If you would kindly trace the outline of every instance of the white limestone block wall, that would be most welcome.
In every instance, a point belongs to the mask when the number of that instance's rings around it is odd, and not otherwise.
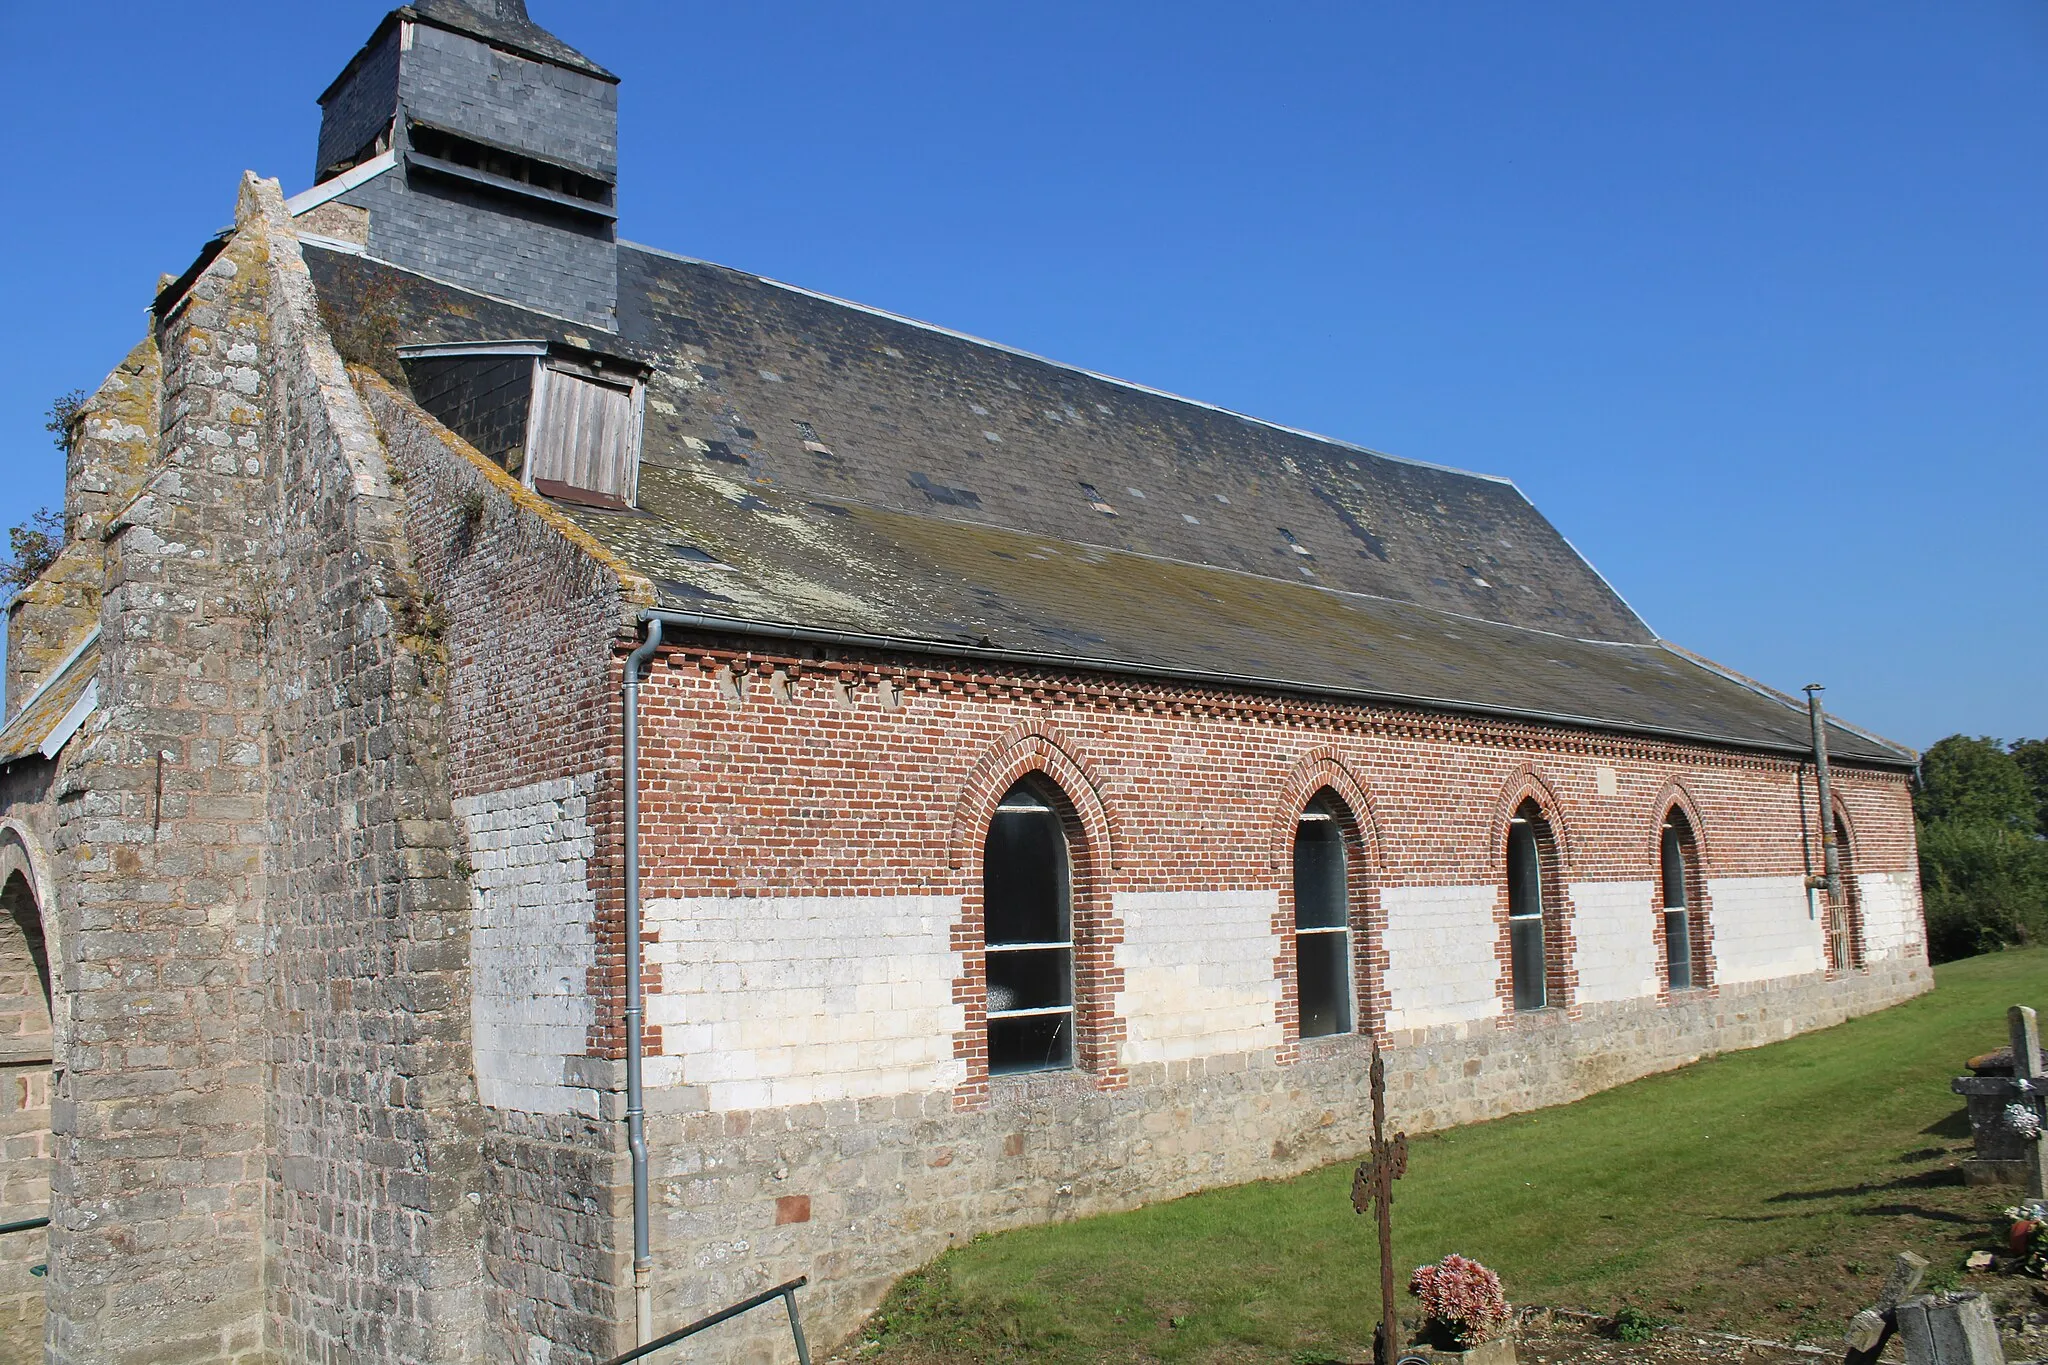
[[[1438,887],[1392,887],[1381,890],[1387,960],[1385,985],[1389,998],[1387,1025],[1390,1031],[1425,1028],[1489,1019],[1498,1014],[1495,906],[1498,892],[1493,885]]]
[[[1857,874],[1857,886],[1863,921],[1866,960],[1873,962],[1885,957],[1915,955],[1923,948],[1924,922],[1917,878],[1912,872]]]
[[[1625,882],[1585,882],[1571,884],[1569,893],[1575,913],[1577,1000],[1588,1003],[1623,1001],[1657,994],[1657,920],[1652,909],[1652,883],[1646,880]]]
[[[1808,897],[1801,876],[1709,879],[1708,888],[1712,903],[1716,980],[1727,984],[1772,979],[1825,970],[1823,931],[1817,917],[1810,914]]]
[[[1125,1065],[1171,1061],[1278,1047],[1283,1039],[1276,1012],[1281,988],[1275,969],[1281,941],[1272,929],[1279,893],[1261,890],[1117,894],[1113,908],[1122,921],[1124,940],[1117,953],[1125,985],[1114,997],[1113,1008],[1126,1022]]]
[[[963,959],[951,946],[951,930],[962,909],[959,896],[701,897],[653,899],[642,908],[647,927],[658,939],[647,947],[647,962],[660,970],[660,991],[648,996],[648,1020],[662,1029],[662,1055],[647,1058],[646,1083],[655,1087],[698,1086],[711,1110],[734,1110],[953,1089],[965,1080],[965,1063],[953,1056],[953,1036],[965,1028],[965,1010],[952,997]]]
[[[466,830],[471,863],[473,1043],[479,1096],[484,1105],[540,1113],[598,1113],[595,1093],[566,1083],[565,1066],[586,1053],[595,1007],[586,976],[597,960],[593,923],[596,903],[586,875],[594,844],[587,807],[595,776],[585,774],[454,801],[453,812]]]

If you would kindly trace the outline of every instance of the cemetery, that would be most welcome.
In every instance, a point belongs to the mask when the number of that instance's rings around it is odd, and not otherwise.
[[[1269,1361],[1313,1365],[1372,1362],[1383,1297],[1394,1291],[1400,1359],[1535,1362],[1879,1361],[1931,1365],[2048,1360],[2048,1209],[2040,1204],[2042,1063],[2033,1004],[2048,1008],[2048,949],[1996,953],[1939,967],[1935,992],[1881,1013],[1754,1051],[1722,1055],[1567,1105],[1435,1133],[1398,1133],[1382,1115],[1369,1151],[1307,1175],[1206,1192],[1137,1210],[977,1238],[903,1280],[841,1358],[876,1365],[937,1365],[938,1361]],[[1498,1331],[1462,1351],[1426,1321],[1410,1280],[1453,1255],[1497,1274],[1509,1311]]]

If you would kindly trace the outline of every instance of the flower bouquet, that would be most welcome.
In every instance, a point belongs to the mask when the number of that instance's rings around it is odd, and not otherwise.
[[[1410,1277],[1409,1292],[1421,1298],[1427,1329],[1436,1343],[1453,1350],[1470,1350],[1498,1335],[1511,1316],[1498,1274],[1477,1262],[1452,1253],[1436,1264],[1417,1267]]]

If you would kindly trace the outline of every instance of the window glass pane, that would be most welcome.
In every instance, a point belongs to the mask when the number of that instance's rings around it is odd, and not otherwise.
[[[1516,1009],[1542,1009],[1546,1003],[1543,921],[1540,915],[1511,919],[1510,925],[1513,972],[1514,1001]]]
[[[1508,842],[1510,916],[1540,916],[1542,912],[1542,893],[1539,848],[1534,830],[1529,823],[1511,824]]]
[[[1035,949],[987,955],[988,1009],[992,1012],[1068,1005],[1072,1003],[1070,953],[1067,949]]]
[[[1072,1018],[1070,1013],[989,1020],[989,1066],[992,1074],[1067,1068],[1072,1061]]]
[[[1665,932],[1669,970],[1669,984],[1671,989],[1689,989],[1692,983],[1688,914],[1684,909],[1665,912]]]
[[[1339,827],[1334,820],[1302,821],[1298,826],[1294,855],[1294,889],[1296,928],[1345,926],[1347,922],[1346,865],[1345,850]]]
[[[1676,828],[1665,827],[1662,838],[1662,876],[1664,903],[1666,910],[1682,909],[1687,906],[1683,849],[1680,833]]]
[[[1067,902],[1067,853],[1059,816],[1048,810],[999,810],[991,821],[984,854],[985,933],[987,943],[1062,942],[1069,938]]]
[[[1349,1032],[1352,1028],[1348,933],[1303,934],[1297,938],[1298,992],[1301,1037],[1310,1037]]]

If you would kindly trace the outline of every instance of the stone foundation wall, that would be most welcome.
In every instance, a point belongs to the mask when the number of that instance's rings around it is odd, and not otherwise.
[[[1368,1043],[1356,1036],[1304,1044],[1299,1062],[1281,1066],[1270,1051],[1132,1068],[1127,1089],[1105,1093],[1075,1074],[998,1079],[986,1109],[963,1112],[941,1093],[736,1112],[657,1116],[650,1127],[658,1322],[669,1326],[801,1273],[813,1281],[799,1296],[813,1344],[834,1343],[855,1330],[895,1278],[977,1232],[1121,1210],[1211,1187],[1292,1174],[1357,1154],[1369,1141]],[[1389,1056],[1390,1120],[1412,1134],[1559,1103],[1715,1053],[1757,1046],[1899,1002],[1932,986],[1924,963],[1896,960],[1837,979],[1814,975],[1705,993],[1665,1006],[1652,1001],[1588,1007],[1577,1019],[1545,1013],[1509,1028],[1449,1026],[1393,1036]],[[714,1329],[676,1359],[754,1365],[788,1359],[788,1330],[780,1314],[763,1311]]]

